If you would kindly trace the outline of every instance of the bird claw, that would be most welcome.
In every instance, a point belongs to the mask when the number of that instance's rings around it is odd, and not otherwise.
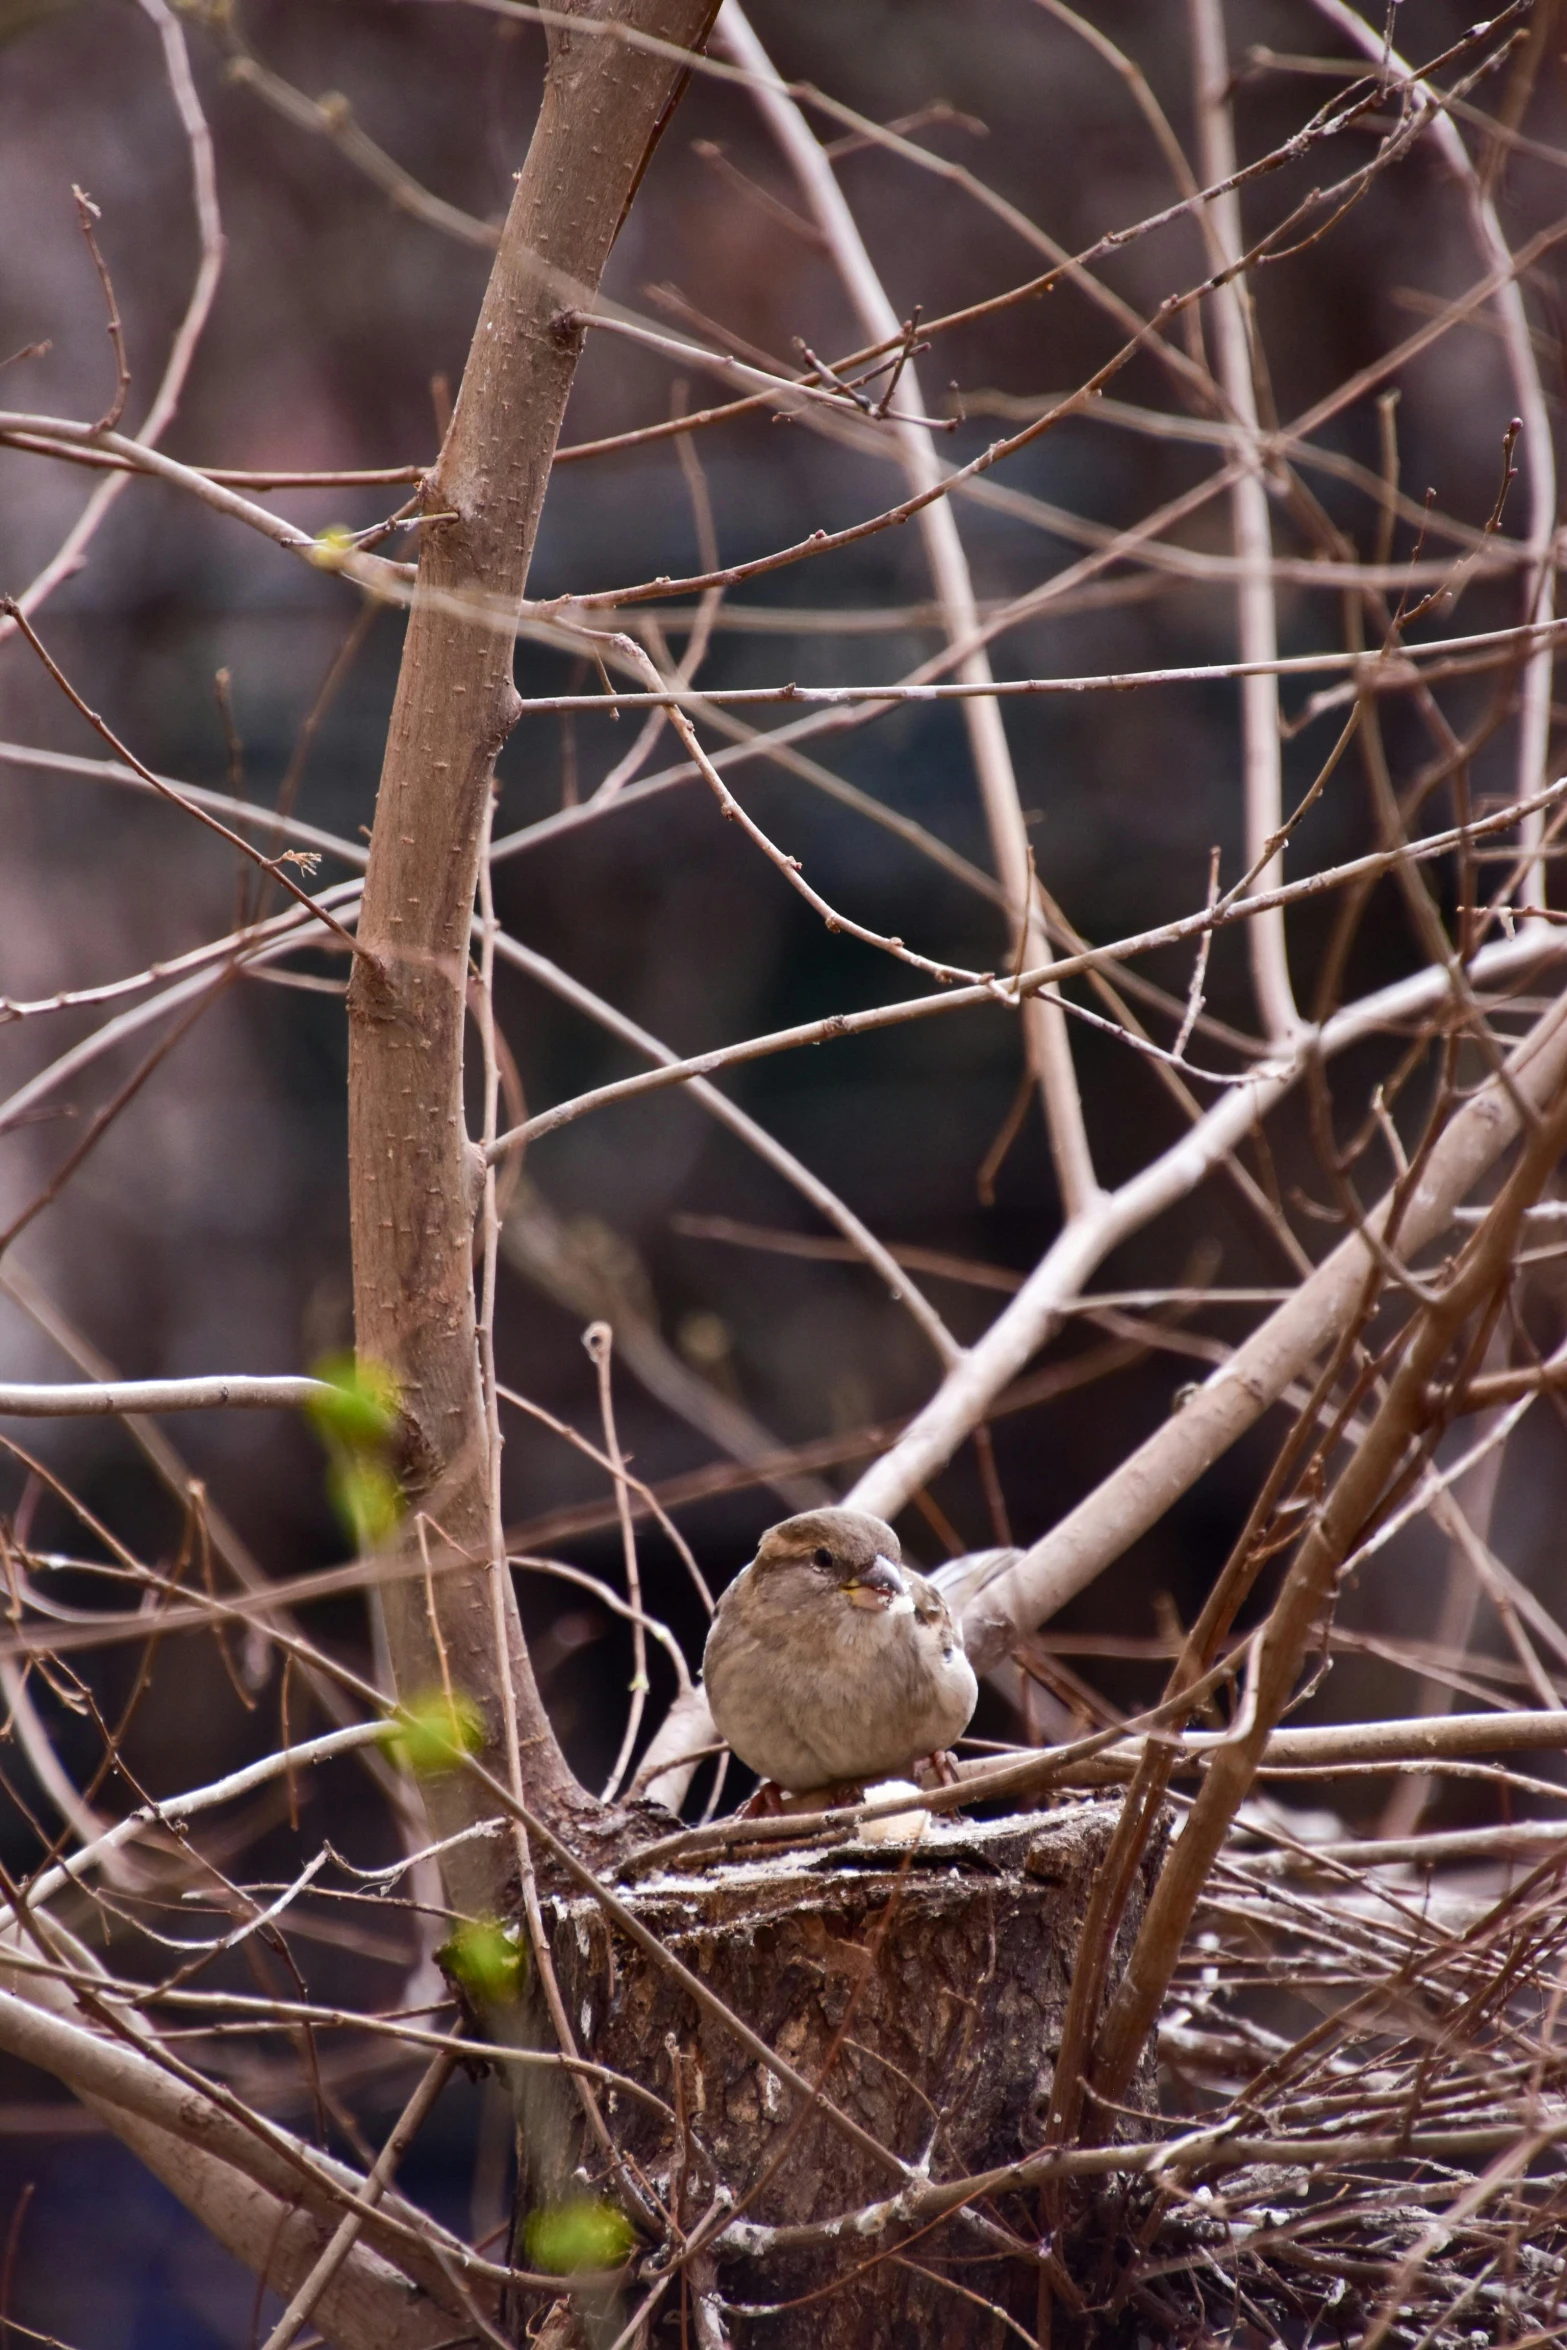
[[[914,1766],[913,1775],[921,1787],[955,1787],[961,1783],[961,1776],[951,1750],[939,1750],[919,1759]]]
[[[735,1816],[741,1819],[775,1819],[795,1813],[811,1813],[855,1805],[864,1800],[865,1789],[861,1782],[840,1782],[818,1788],[786,1792],[773,1780],[763,1780]]]

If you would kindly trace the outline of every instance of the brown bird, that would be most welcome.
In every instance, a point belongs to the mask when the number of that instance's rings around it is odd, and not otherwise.
[[[725,1589],[705,1644],[704,1681],[714,1722],[736,1755],[763,1778],[788,1791],[869,1782],[906,1774],[917,1759],[941,1753],[968,1726],[978,1687],[956,1621],[936,1587],[902,1564],[898,1537],[884,1521],[853,1509],[828,1508],[799,1514],[767,1530],[750,1565]]]

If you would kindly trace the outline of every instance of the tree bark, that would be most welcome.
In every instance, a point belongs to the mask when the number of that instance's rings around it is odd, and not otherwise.
[[[445,446],[422,495],[421,561],[382,771],[349,1004],[349,1143],[356,1333],[360,1356],[393,1374],[403,1412],[401,1475],[411,1514],[405,1540],[460,1554],[473,1566],[426,1582],[418,1573],[387,1585],[385,1628],[400,1696],[418,1697],[451,1681],[483,1714],[485,1761],[504,1777],[504,1674],[514,1694],[528,1798],[561,1823],[588,1807],[553,1736],[537,1692],[510,1589],[505,1592],[506,1657],[497,1657],[490,1573],[489,1461],[476,1346],[472,1232],[482,1173],[463,1121],[463,1049],[470,929],[493,763],[519,712],[512,676],[513,634],[559,429],[584,336],[566,314],[593,299],[617,232],[683,78],[678,63],[594,30],[555,32],[540,116],[506,221]],[[703,43],[716,0],[615,0],[582,19],[618,22],[687,48]],[[503,1846],[486,1836],[457,1847],[445,1864],[454,1905],[468,1915],[505,1908]],[[432,1822],[443,1837],[472,1824],[487,1807],[460,1771],[430,1785]]]
[[[1015,2163],[1038,2150],[1083,1917],[1119,1813],[1119,1803],[1072,1804],[1052,1814],[932,1827],[910,1853],[883,1844],[773,1857],[656,1881],[628,1898],[641,1924],[844,2116],[887,2151],[885,2161],[766,2068],[729,2025],[580,1894],[550,1904],[556,1972],[595,2056],[653,2089],[680,2119],[677,2128],[611,2092],[606,2109],[617,2136],[689,2233],[723,2189],[743,2198],[743,2225],[716,2238],[716,2287],[733,2309],[777,2308],[764,2319],[734,2316],[734,2340],[777,2350],[914,2350],[915,2344],[1000,2342],[1001,2322],[964,2300],[955,2283],[1032,2327],[1040,2271],[967,2212],[937,2225],[892,2217],[856,2226],[852,2216],[898,2195],[913,2168],[941,2180]],[[1108,1971],[1116,1983],[1163,1852],[1163,1825],[1146,1851]],[[1039,2237],[1035,2198],[1001,2194],[985,2204],[1030,2245]],[[1156,2110],[1153,2058],[1146,2052],[1124,2095],[1128,2109]],[[656,2313],[650,2342],[685,2342],[676,2293]],[[843,2219],[851,2223],[801,2245],[765,2234]]]

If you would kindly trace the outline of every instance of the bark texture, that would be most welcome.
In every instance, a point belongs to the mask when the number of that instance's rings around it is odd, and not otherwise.
[[[1120,1807],[1096,1801],[1049,1814],[933,1829],[908,1857],[898,1847],[859,1845],[654,1881],[634,1897],[640,1920],[775,2050],[893,2155],[942,2179],[1017,2160],[1039,2148],[1081,1920]],[[641,2106],[608,2100],[617,2134],[690,2228],[722,2183],[745,2200],[744,2220],[773,2227],[830,2220],[897,2193],[901,2177],[816,2108],[801,2123],[802,2101],[584,1896],[549,1903],[555,1965],[593,2057],[644,2081],[688,2120],[685,2142]],[[999,2340],[998,2325],[940,2281],[942,2270],[1028,2321],[1037,2305],[1037,2270],[1002,2258],[971,2219],[958,2217],[907,2246],[918,2266],[893,2258],[901,2231],[860,2234],[756,2258],[719,2251],[718,2286],[731,2306],[809,2300],[775,2315],[731,2318],[737,2350],[913,2350],[913,2345]],[[1161,1835],[1148,1856],[1111,1964],[1114,1981],[1160,1860]],[[1126,2102],[1151,2111],[1155,2080],[1146,2057]],[[680,2340],[678,2301],[670,2300],[654,2339]],[[1038,2234],[1033,2202],[1013,2199],[1024,2236]]]
[[[503,233],[446,443],[422,496],[427,524],[382,773],[350,997],[349,1136],[356,1331],[359,1353],[393,1373],[405,1411],[403,1481],[428,1545],[472,1559],[473,1570],[388,1585],[386,1628],[400,1694],[417,1697],[451,1679],[485,1715],[487,1759],[505,1774],[500,1674],[508,1673],[517,1701],[524,1781],[540,1808],[568,1817],[583,1803],[540,1704],[509,1589],[506,1595],[508,1657],[495,1656],[487,1449],[476,1346],[472,1235],[481,1174],[464,1125],[462,1071],[469,942],[483,824],[496,756],[514,722],[513,635],[554,450],[584,336],[570,313],[593,298],[620,224],[681,82],[680,65],[588,28],[589,19],[621,22],[685,47],[702,44],[715,0],[619,0],[555,35],[541,112]],[[471,1914],[499,1909],[499,1845],[482,1838],[453,1852],[447,1876],[455,1906]],[[431,1791],[437,1833],[453,1834],[485,1809],[461,1773]]]

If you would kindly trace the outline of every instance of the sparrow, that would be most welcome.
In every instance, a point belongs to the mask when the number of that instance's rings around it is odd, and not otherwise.
[[[703,1676],[714,1723],[735,1754],[765,1781],[789,1792],[905,1776],[916,1759],[939,1754],[967,1727],[977,1700],[977,1685],[956,1620],[936,1586],[903,1565],[897,1536],[883,1520],[853,1509],[827,1508],[796,1515],[766,1530],[756,1554],[720,1598],[706,1643]]]

